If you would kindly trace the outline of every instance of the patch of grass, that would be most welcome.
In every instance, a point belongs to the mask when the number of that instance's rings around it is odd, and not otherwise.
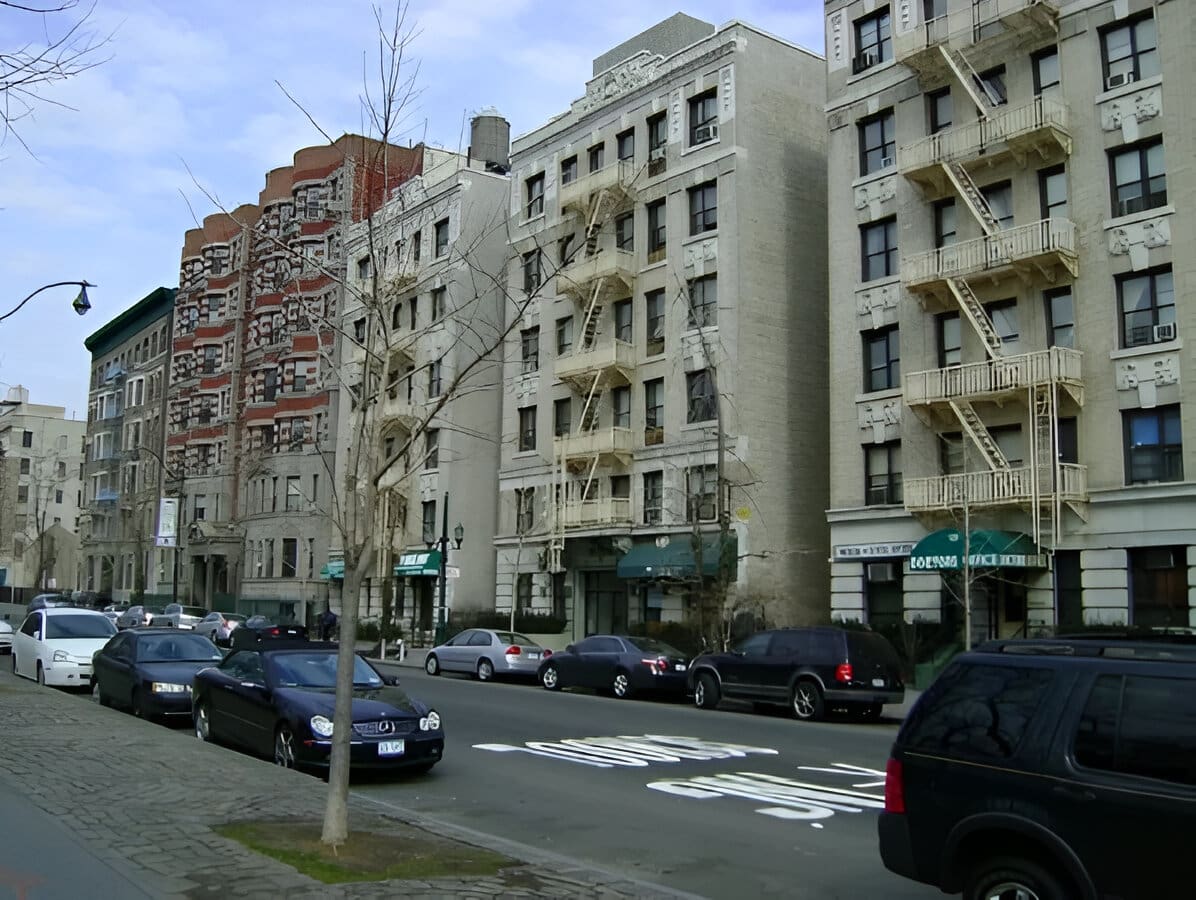
[[[321,842],[321,825],[317,823],[259,821],[233,823],[215,827],[216,832],[249,848],[293,867],[303,874],[327,884],[395,879],[422,880],[441,877],[492,876],[505,868],[520,865],[517,861],[493,852],[435,835],[410,826],[387,825],[387,832],[351,831],[347,842],[334,849]]]

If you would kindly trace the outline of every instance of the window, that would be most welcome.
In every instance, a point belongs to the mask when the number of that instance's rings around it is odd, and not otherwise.
[[[616,137],[617,149],[617,158],[621,161],[628,161],[634,159],[635,145],[635,135],[634,128],[619,133]]]
[[[438,258],[443,256],[447,253],[449,241],[449,220],[446,218],[434,224],[434,243],[435,251],[434,255]]]
[[[883,444],[865,446],[865,455],[866,505],[891,505],[903,503],[901,451],[900,440]]]
[[[648,231],[648,262],[652,263],[664,259],[666,250],[666,199],[662,199],[647,205]]]
[[[686,377],[687,395],[687,423],[694,423],[714,420],[717,416],[717,403],[711,370],[707,369],[688,373]]]
[[[1160,269],[1126,275],[1117,278],[1117,285],[1122,347],[1133,347],[1174,339],[1176,335],[1176,314],[1172,271],[1169,266]]]
[[[415,330],[417,327],[418,313],[418,297],[414,296],[409,299],[409,326],[411,330]]]
[[[690,235],[696,235],[717,229],[717,184],[714,180],[702,185],[689,189],[690,228]]]
[[[538,248],[522,255],[523,289],[529,295],[534,293],[539,289],[542,280],[541,259],[541,252]]]
[[[1112,215],[1123,216],[1163,206],[1167,203],[1165,158],[1162,138],[1130,146],[1110,153],[1112,188]]]
[[[667,117],[666,112],[661,112],[647,119],[649,154],[648,171],[649,177],[660,174],[666,170],[666,148],[668,132]]]
[[[957,241],[956,207],[954,199],[945,199],[934,204],[934,225],[935,247],[939,249],[953,245]]]
[[[1012,185],[1007,181],[986,186],[981,189],[981,194],[997,222],[999,228],[1004,230],[1012,227],[1014,223]]]
[[[1103,64],[1106,90],[1160,74],[1161,70],[1157,46],[1157,27],[1153,18],[1149,13],[1142,17],[1118,24],[1101,32]]]
[[[537,371],[539,367],[539,326],[520,331],[522,373],[527,374]]]
[[[286,494],[285,507],[287,511],[301,511],[303,504],[303,500],[300,483],[300,476],[286,476]]]
[[[660,524],[662,520],[663,494],[663,471],[653,471],[643,473],[643,524]]]
[[[533,529],[534,525],[535,503],[535,487],[529,487],[515,490],[517,512],[516,519],[516,530],[518,534],[525,534]],[[530,573],[527,577],[530,582]]]
[[[858,126],[860,158],[860,175],[867,175],[893,166],[895,162],[895,122],[893,110],[889,109],[861,121]]]
[[[1070,286],[1044,293],[1044,303],[1046,307],[1049,338],[1049,346],[1075,348],[1075,331],[1073,299]]]
[[[1059,165],[1051,168],[1040,170],[1038,174],[1041,215],[1042,219],[1068,219],[1068,203],[1066,173],[1063,166]]]
[[[564,266],[572,261],[575,240],[575,236],[571,234],[561,238],[558,242],[558,265]]]
[[[555,401],[553,406],[554,428],[554,435],[557,437],[564,437],[571,433],[571,421],[572,403],[570,398],[563,398]]]
[[[1003,343],[1013,343],[1019,339],[1019,334],[1016,299],[1009,299],[988,304],[984,307],[994,325],[995,330]]]
[[[262,559],[263,564],[261,574],[262,577],[270,578],[274,577],[274,551],[275,543],[273,539],[268,539],[263,542]]]
[[[1183,477],[1182,436],[1179,405],[1171,405],[1154,408],[1123,411],[1126,479],[1127,484],[1182,481]]]
[[[856,55],[853,61],[853,73],[860,73],[874,66],[892,59],[892,52],[890,28],[890,12],[888,6],[854,22]]]
[[[434,542],[436,538],[436,501],[422,501],[421,514],[421,521],[422,539],[425,544]]]
[[[560,179],[562,186],[576,180],[578,173],[578,163],[577,156],[575,155],[562,161]]]
[[[55,490],[55,504],[62,504],[63,502],[64,492],[61,490]]]
[[[206,517],[206,495],[198,494],[193,497],[193,510],[192,521],[204,521]]]
[[[21,458],[19,462],[19,474],[24,475],[29,475],[31,470],[31,460],[28,458]]]
[[[712,89],[689,99],[689,145],[694,146],[714,140],[718,135],[717,118],[718,114],[717,103],[717,89]]]
[[[1034,53],[1031,58],[1033,73],[1034,92],[1037,97],[1046,89],[1060,84],[1060,67],[1057,47],[1053,46]]]
[[[530,610],[532,606],[532,590],[533,586],[531,573],[519,573],[517,580],[517,586],[516,607],[517,611],[523,611]]]
[[[282,538],[281,578],[292,578],[296,576],[298,553],[298,541],[294,538]]]
[[[941,368],[960,365],[962,361],[962,352],[960,322],[959,313],[946,313],[936,316],[936,324],[939,364]]]
[[[634,247],[634,213],[627,213],[616,218],[615,223],[615,238],[616,248],[620,250],[632,251]]]
[[[354,321],[353,325],[354,331],[354,337],[357,343],[362,344],[364,343],[366,336],[366,331],[367,319],[363,317]]]
[[[611,396],[612,408],[612,426],[619,428],[631,428],[631,389],[627,386],[612,388]]]
[[[422,230],[416,230],[411,237],[412,249],[412,262],[419,263],[421,259],[422,239]]]
[[[391,323],[392,330],[396,331],[401,328],[402,314],[402,302],[394,304],[392,308]]]
[[[534,451],[536,447],[536,406],[519,408],[518,413],[519,432],[518,439],[518,448],[520,452]]]
[[[899,331],[897,325],[868,332],[863,336],[866,365],[864,390],[868,392],[892,389],[900,387]]]
[[[431,292],[432,321],[438,320],[444,316],[447,291],[447,287],[441,287],[433,288]]]
[[[22,448],[31,448],[33,445],[33,432],[26,430],[22,432]]]
[[[896,218],[890,219],[862,226],[861,231],[862,265],[862,280],[866,282],[881,278],[895,276],[898,272],[897,239]]]
[[[664,289],[649,292],[645,295],[646,307],[646,352],[648,356],[659,355],[665,351],[665,316]]]
[[[439,429],[429,429],[425,432],[424,451],[424,464],[423,468],[426,470],[434,470],[439,468]]]
[[[428,369],[428,397],[431,398],[439,397],[442,391],[442,363],[439,359],[429,364]]]
[[[662,377],[644,382],[645,410],[645,442],[648,445],[663,443],[664,409],[664,381]]]
[[[17,489],[17,501],[20,503],[28,502],[29,489],[27,485],[19,485]]]
[[[357,262],[357,279],[362,280],[370,279],[371,274],[371,261],[369,256],[360,258]]]
[[[525,204],[526,216],[528,219],[544,214],[544,173],[538,173],[525,181]]]
[[[588,166],[591,173],[598,171],[604,167],[605,144],[602,143],[588,149]]]
[[[573,316],[569,316],[557,319],[556,326],[557,355],[562,356],[570,352],[573,346],[573,327],[574,321]]]
[[[692,523],[699,521],[711,521],[717,517],[717,497],[718,485],[717,466],[713,465],[704,466],[691,467],[686,470],[686,523]]]
[[[633,339],[633,308],[631,299],[619,301],[614,304],[615,340],[631,343]]]
[[[929,134],[934,134],[951,127],[953,116],[953,104],[950,88],[946,87],[940,90],[928,93],[926,97],[929,129]]]
[[[974,80],[978,88],[983,92],[990,103],[995,107],[1007,103],[1006,70],[1003,64],[975,75]]]
[[[215,346],[208,346],[204,348],[203,367],[203,374],[214,374],[217,367],[219,348]]]
[[[718,325],[718,289],[717,275],[713,274],[690,280],[687,286],[689,298],[689,304],[688,327],[693,328],[711,327]]]
[[[1135,626],[1146,627],[1180,626],[1186,628],[1189,624],[1187,546],[1156,546],[1131,548],[1128,552],[1131,621]]]
[[[630,498],[630,475],[610,475],[610,489],[612,498],[625,499]]]

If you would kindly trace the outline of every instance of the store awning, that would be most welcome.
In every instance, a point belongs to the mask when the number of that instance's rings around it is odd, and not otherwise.
[[[422,550],[417,552],[411,551],[403,552],[393,570],[395,576],[412,576],[416,577],[425,576],[437,577],[439,573],[442,553],[438,550]]]
[[[1030,537],[1026,533],[998,530],[972,530],[968,546],[969,567],[974,568],[1046,568],[1046,555],[1041,553]],[[918,542],[911,551],[909,558],[909,569],[926,571],[943,570],[957,570],[963,568],[964,543],[963,534],[959,529],[949,528],[931,533]]]
[[[344,576],[344,564],[343,560],[331,560],[322,567],[320,571],[320,577],[324,579],[343,580]]]
[[[617,563],[617,575],[622,578],[643,578],[650,579],[694,577],[696,570],[694,539],[690,534],[671,535],[652,543],[643,543],[633,546]],[[735,534],[729,534],[724,545],[719,534],[702,535],[701,541],[702,575],[715,576],[719,573],[720,555],[725,559],[730,579],[735,577],[737,560],[737,543]]]

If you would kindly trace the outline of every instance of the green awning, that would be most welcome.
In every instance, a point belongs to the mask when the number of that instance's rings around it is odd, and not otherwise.
[[[428,576],[435,577],[439,576],[441,554],[439,550],[405,551],[400,557],[393,570],[395,576]]]
[[[326,579],[343,580],[344,576],[344,564],[343,560],[331,560],[322,567],[320,571],[320,577]]]
[[[997,530],[977,530],[972,532],[968,544],[969,565],[973,568],[1046,568],[1046,558],[1026,533]],[[963,533],[959,529],[949,528],[931,533],[916,544],[909,555],[910,570],[961,570],[964,551]]]
[[[691,534],[670,535],[661,547],[656,542],[635,544],[617,563],[617,576],[623,578],[645,578],[652,579],[693,577],[696,570],[694,538]],[[718,576],[721,556],[731,579],[735,577],[737,562],[737,542],[735,534],[729,534],[724,545],[719,534],[708,534],[701,537],[702,574],[706,576]]]

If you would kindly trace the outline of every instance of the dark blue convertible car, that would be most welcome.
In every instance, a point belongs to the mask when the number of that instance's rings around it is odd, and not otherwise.
[[[330,760],[338,648],[334,643],[275,641],[232,652],[217,666],[198,672],[192,686],[192,714],[197,738],[234,744],[285,767],[326,767]],[[443,757],[444,735],[439,714],[424,704],[408,697],[393,678],[384,677],[361,657],[354,657],[354,697],[352,709],[351,764],[354,768],[403,769],[422,772],[430,770]]]

